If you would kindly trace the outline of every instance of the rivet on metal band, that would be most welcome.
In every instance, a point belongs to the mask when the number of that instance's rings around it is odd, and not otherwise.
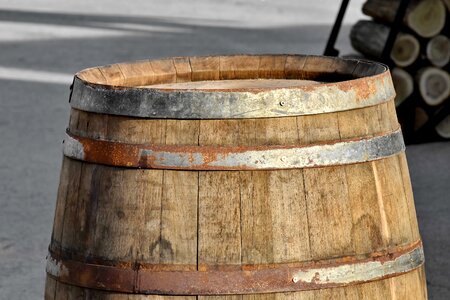
[[[281,88],[258,91],[232,91],[180,90],[162,90],[157,88],[121,87],[90,83],[75,76],[73,86],[73,91],[70,101],[72,107],[79,110],[97,113],[147,118],[168,119],[227,119],[260,118],[295,116],[328,113],[361,108],[376,105],[390,101],[394,98],[395,92],[389,72],[382,64],[372,63],[374,68],[383,68],[384,72],[374,75],[345,81],[293,88]]]
[[[226,147],[212,146],[186,146],[131,144],[73,136],[69,132],[64,142],[64,155],[74,159],[95,163],[115,166],[156,169],[201,170],[265,170],[302,168],[359,163],[380,159],[397,154],[405,149],[401,129],[382,135],[361,139],[344,140],[340,142],[316,144],[304,146],[258,146],[252,147],[230,146]]]
[[[243,294],[298,291],[338,287],[374,281],[396,276],[409,272],[421,266],[424,262],[422,243],[418,241],[409,245],[388,250],[383,253],[373,254],[369,258],[345,257],[337,259],[303,263],[259,265],[248,265],[202,266],[202,270],[196,271],[196,266],[184,266],[184,270],[175,264],[171,271],[168,265],[139,265],[135,268],[86,263],[68,259],[62,259],[52,254],[48,255],[47,266],[47,273],[61,282],[88,288],[131,293],[177,295],[210,295]]]

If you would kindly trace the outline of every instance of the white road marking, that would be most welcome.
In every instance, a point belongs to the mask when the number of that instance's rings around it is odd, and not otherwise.
[[[39,82],[48,83],[65,84],[70,85],[73,79],[73,75],[71,74],[46,71],[26,69],[7,67],[0,66],[0,79],[19,80],[24,81]]]
[[[81,38],[85,39],[94,38],[130,35],[130,33],[123,30],[115,29],[114,28],[110,29],[96,28],[80,26],[65,25],[57,24],[53,25],[28,22],[22,22],[0,21],[0,28],[1,32],[0,37],[0,43],[7,42],[17,42],[32,41],[36,40],[40,41],[44,40],[67,39],[72,39]]]

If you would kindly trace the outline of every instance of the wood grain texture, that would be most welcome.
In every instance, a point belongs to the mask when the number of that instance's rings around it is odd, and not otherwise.
[[[426,49],[426,55],[429,61],[434,65],[441,68],[448,64],[450,60],[450,37],[440,34],[430,39],[427,44]]]
[[[265,56],[261,57],[258,70],[258,78],[271,78],[275,79],[282,78],[286,78],[285,68],[287,59],[286,56],[276,55],[271,56]]]
[[[87,164],[65,158],[62,172],[52,249],[61,248],[84,257],[106,257],[113,261],[133,261],[170,264],[176,263],[197,265],[200,270],[224,264],[259,264],[317,260],[348,255],[366,255],[390,246],[407,244],[419,238],[408,172],[404,155],[397,156],[370,163],[298,170],[217,172],[200,172],[125,169]],[[224,120],[205,121],[149,120],[100,115],[73,111],[69,130],[88,136],[139,143],[195,145],[254,145],[303,144],[375,135],[397,128],[394,106],[392,102],[362,110],[312,116],[274,119]],[[396,285],[413,284],[424,290],[419,276],[407,276],[351,287],[306,292],[235,296],[203,296],[199,298],[294,299],[324,299],[333,298],[360,299],[363,294],[366,299],[380,299],[406,292]],[[58,283],[56,289],[50,280],[47,289],[56,291],[54,299],[72,293],[101,293]],[[103,299],[114,299],[121,294],[108,295],[102,292]]]
[[[112,64],[114,65],[109,65],[99,69],[103,75],[106,80],[106,84],[113,86],[120,86],[124,84],[125,77],[120,68],[119,64]]]
[[[395,103],[397,107],[401,104],[413,93],[414,89],[414,80],[410,74],[404,70],[396,67],[391,72],[392,77],[396,93]]]
[[[193,57],[189,59],[192,72],[192,81],[207,80],[220,80],[220,61],[219,57],[199,57],[197,58]]]
[[[241,217],[242,251],[241,264],[264,264],[303,261],[310,260],[310,255],[306,207],[303,183],[303,170],[293,170],[263,171],[240,172]],[[239,134],[240,144],[253,146],[258,145],[292,144],[299,143],[297,121],[295,117],[280,119],[267,119],[262,121],[246,120],[240,123]],[[279,293],[264,295],[244,295],[242,299],[311,299],[312,293]]]
[[[114,64],[83,70],[75,75],[80,79],[93,85],[109,85],[113,87],[131,87],[194,81],[209,80],[269,79],[285,79],[314,80],[325,77],[327,82],[337,82],[350,79],[365,77],[386,72],[385,68],[373,63],[356,60],[327,57],[300,55],[225,55],[223,56],[184,57],[177,57],[154,60],[144,60]]]
[[[152,75],[148,75],[154,72],[150,61],[147,60],[143,61],[139,61],[131,63],[125,64],[120,64],[118,65],[122,74],[124,75],[124,79],[123,84],[127,86],[143,85],[147,84],[152,81]]]
[[[419,56],[420,52],[420,46],[419,42],[416,37],[410,34],[399,34],[397,37],[393,47],[390,54],[390,57],[395,64],[400,67],[406,67],[412,65],[416,61]]]
[[[176,68],[172,59],[164,59],[162,60],[154,60],[150,62],[153,72],[153,83],[163,83],[163,82],[167,83],[176,82],[177,75],[176,70]]]
[[[242,243],[241,230],[241,203],[239,187],[239,172],[226,171],[228,172],[199,172],[199,184],[198,199],[199,203],[198,252],[198,269],[203,270],[207,264],[213,267],[223,264],[239,265],[241,262]],[[235,145],[238,141],[238,135],[234,134],[239,131],[239,123],[235,120],[215,120],[211,121],[200,121],[199,145]],[[197,298],[201,300],[238,300],[242,299],[242,295],[234,296],[198,296]]]
[[[374,58],[380,58],[387,40],[389,34],[390,28],[386,25],[367,20],[360,20],[352,28],[350,36],[352,45],[356,50],[369,57]],[[392,47],[390,57],[397,67],[406,67],[411,65],[418,59],[420,52],[420,44],[416,37],[410,34],[400,32],[397,37]]]
[[[184,270],[220,270],[225,265],[238,268],[246,265],[308,262],[350,256],[362,259],[395,246],[405,246],[420,239],[405,155],[401,154],[373,162],[317,168],[265,171],[178,171],[123,168],[91,164],[64,158],[61,173],[50,251],[75,260],[133,267],[140,264],[172,266]],[[79,136],[129,143],[145,143],[155,145],[241,146],[300,145],[372,137],[398,129],[394,100],[386,103],[355,110],[307,116],[234,120],[172,120],[144,119],[91,113],[72,110],[68,131]],[[426,299],[426,286],[422,268],[393,278],[343,287],[302,292],[217,296],[167,296],[124,294],[77,287],[47,278],[45,299],[97,299],[226,300],[275,299],[279,300],[364,299]],[[331,60],[325,65],[320,65],[320,59],[290,56],[256,57],[239,56],[230,62],[222,58],[177,58],[148,64],[153,72],[165,77],[164,83],[256,77],[261,78],[291,77],[298,79],[316,77],[326,68],[349,74],[361,72],[357,64],[345,67]],[[92,78],[108,78],[108,84],[158,84],[152,79],[141,79],[146,70],[113,66],[93,73]]]
[[[437,0],[414,0],[409,2],[404,19],[404,23],[417,34],[422,37],[431,37],[439,33],[444,28],[446,9],[443,1]],[[393,23],[395,18],[395,14],[400,4],[400,0],[367,0],[364,4],[362,8],[363,13],[374,18],[376,20],[386,23]]]
[[[307,85],[320,84],[316,81],[307,80],[265,79],[234,79],[232,80],[214,80],[189,82],[185,82],[169,84],[148,85],[140,87],[155,88],[162,90],[196,90],[216,91],[221,90],[225,91],[245,89],[246,90],[252,89],[257,90],[266,89],[264,90],[286,88],[293,88]]]
[[[101,84],[106,84],[106,79],[100,69],[96,67],[94,68],[87,69],[87,71],[79,74],[80,78],[88,82],[95,82]]]
[[[444,28],[446,20],[446,8],[444,4],[441,0],[423,0],[418,3],[411,11],[406,17],[407,23],[410,28],[421,37],[430,38],[438,34]]]
[[[191,76],[192,72],[191,67],[189,60],[189,58],[181,57],[174,57],[173,60],[176,73],[176,81],[179,82],[188,82],[192,81],[192,77]]]
[[[58,206],[55,221],[55,229],[51,249],[73,254],[74,258],[88,261],[97,259],[131,264],[138,263],[187,264],[196,264],[197,258],[197,206],[198,172],[180,172],[156,170],[139,170],[110,167],[79,162],[65,158],[63,163],[67,170],[62,172],[59,196]],[[177,120],[146,122],[140,120],[90,114],[73,110],[69,130],[85,136],[139,143],[173,144],[180,143],[188,145],[198,143],[198,122],[180,124]],[[116,293],[109,293],[75,287],[60,283],[54,289],[49,278],[48,290],[55,290],[54,296],[46,299],[76,299],[81,295],[90,295],[85,299],[153,299],[154,296],[131,295]],[[176,297],[180,299],[193,299],[196,297]]]
[[[237,56],[225,57],[219,58],[220,78],[222,80],[228,80],[232,79],[235,80],[251,78],[258,78],[258,71],[260,63],[260,59],[258,56],[242,55]]]
[[[422,98],[425,103],[431,106],[435,106],[439,105],[447,100],[450,95],[450,74],[445,70],[434,67],[425,67],[417,71],[416,78],[418,89]]]

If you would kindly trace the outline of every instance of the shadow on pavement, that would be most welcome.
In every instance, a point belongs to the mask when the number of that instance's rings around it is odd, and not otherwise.
[[[0,59],[0,66],[62,72],[71,74],[86,67],[139,59],[174,56],[203,55],[237,53],[289,53],[322,54],[331,25],[288,26],[272,28],[250,28],[238,27],[234,24],[223,24],[223,20],[217,23],[210,20],[207,25],[201,20],[190,18],[178,19],[91,15],[39,12],[12,10],[0,10],[0,21],[5,21],[32,26],[50,25],[57,31],[68,26],[72,30],[95,30],[95,36],[81,37],[59,36],[55,37],[33,38],[26,37],[22,40],[0,41],[2,52]],[[348,34],[348,25],[340,35],[345,38]]]

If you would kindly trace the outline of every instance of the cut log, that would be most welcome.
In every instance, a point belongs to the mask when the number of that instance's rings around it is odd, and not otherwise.
[[[372,58],[379,58],[381,55],[385,45],[390,30],[388,26],[371,21],[361,20],[356,23],[351,30],[350,37],[352,45],[358,51]],[[418,57],[420,52],[420,45],[416,38],[409,34],[400,33],[397,37],[391,52],[391,58],[397,66],[404,67],[411,65]]]
[[[391,73],[396,93],[395,101],[395,105],[398,107],[403,101],[411,95],[414,89],[414,84],[412,76],[407,72],[400,68],[394,68]]]
[[[419,3],[407,16],[407,23],[409,27],[413,30],[420,36],[428,38],[438,34],[445,26],[446,14],[446,9],[444,5],[441,0],[424,0]]]
[[[429,38],[439,33],[444,28],[446,17],[446,10],[445,6],[441,0],[425,0],[421,1],[413,0],[408,8],[405,16],[404,23],[420,36]],[[392,23],[394,20],[400,0],[367,0],[363,6],[363,13],[383,22]]]
[[[426,49],[426,53],[427,57],[431,63],[438,67],[443,67],[449,63],[450,59],[450,39],[443,35],[438,35],[429,40]]]
[[[418,71],[417,76],[417,80],[420,93],[423,99],[428,105],[435,106],[440,104],[447,99],[450,95],[450,78],[449,74],[445,71],[438,68],[432,67],[427,67]]]
[[[395,17],[401,0],[368,0],[363,4],[362,11],[364,14],[373,18],[380,21],[390,23],[394,22]],[[407,10],[406,15],[411,12],[412,8],[417,4],[417,1],[411,1],[411,2]]]
[[[417,39],[413,35],[409,34],[399,34],[395,42],[390,55],[391,58],[397,66],[406,67],[414,63],[418,57],[420,53],[420,45]]]
[[[436,132],[442,137],[445,138],[450,139],[450,115],[449,115],[443,119],[435,128]]]
[[[369,57],[374,58],[378,58],[381,54],[383,50],[385,43],[389,33],[389,27],[385,26],[385,25],[366,20],[360,20],[353,26],[350,33],[350,37],[351,43],[354,49]]]
[[[443,1],[446,6],[448,11],[450,12],[450,0],[443,0]]]

